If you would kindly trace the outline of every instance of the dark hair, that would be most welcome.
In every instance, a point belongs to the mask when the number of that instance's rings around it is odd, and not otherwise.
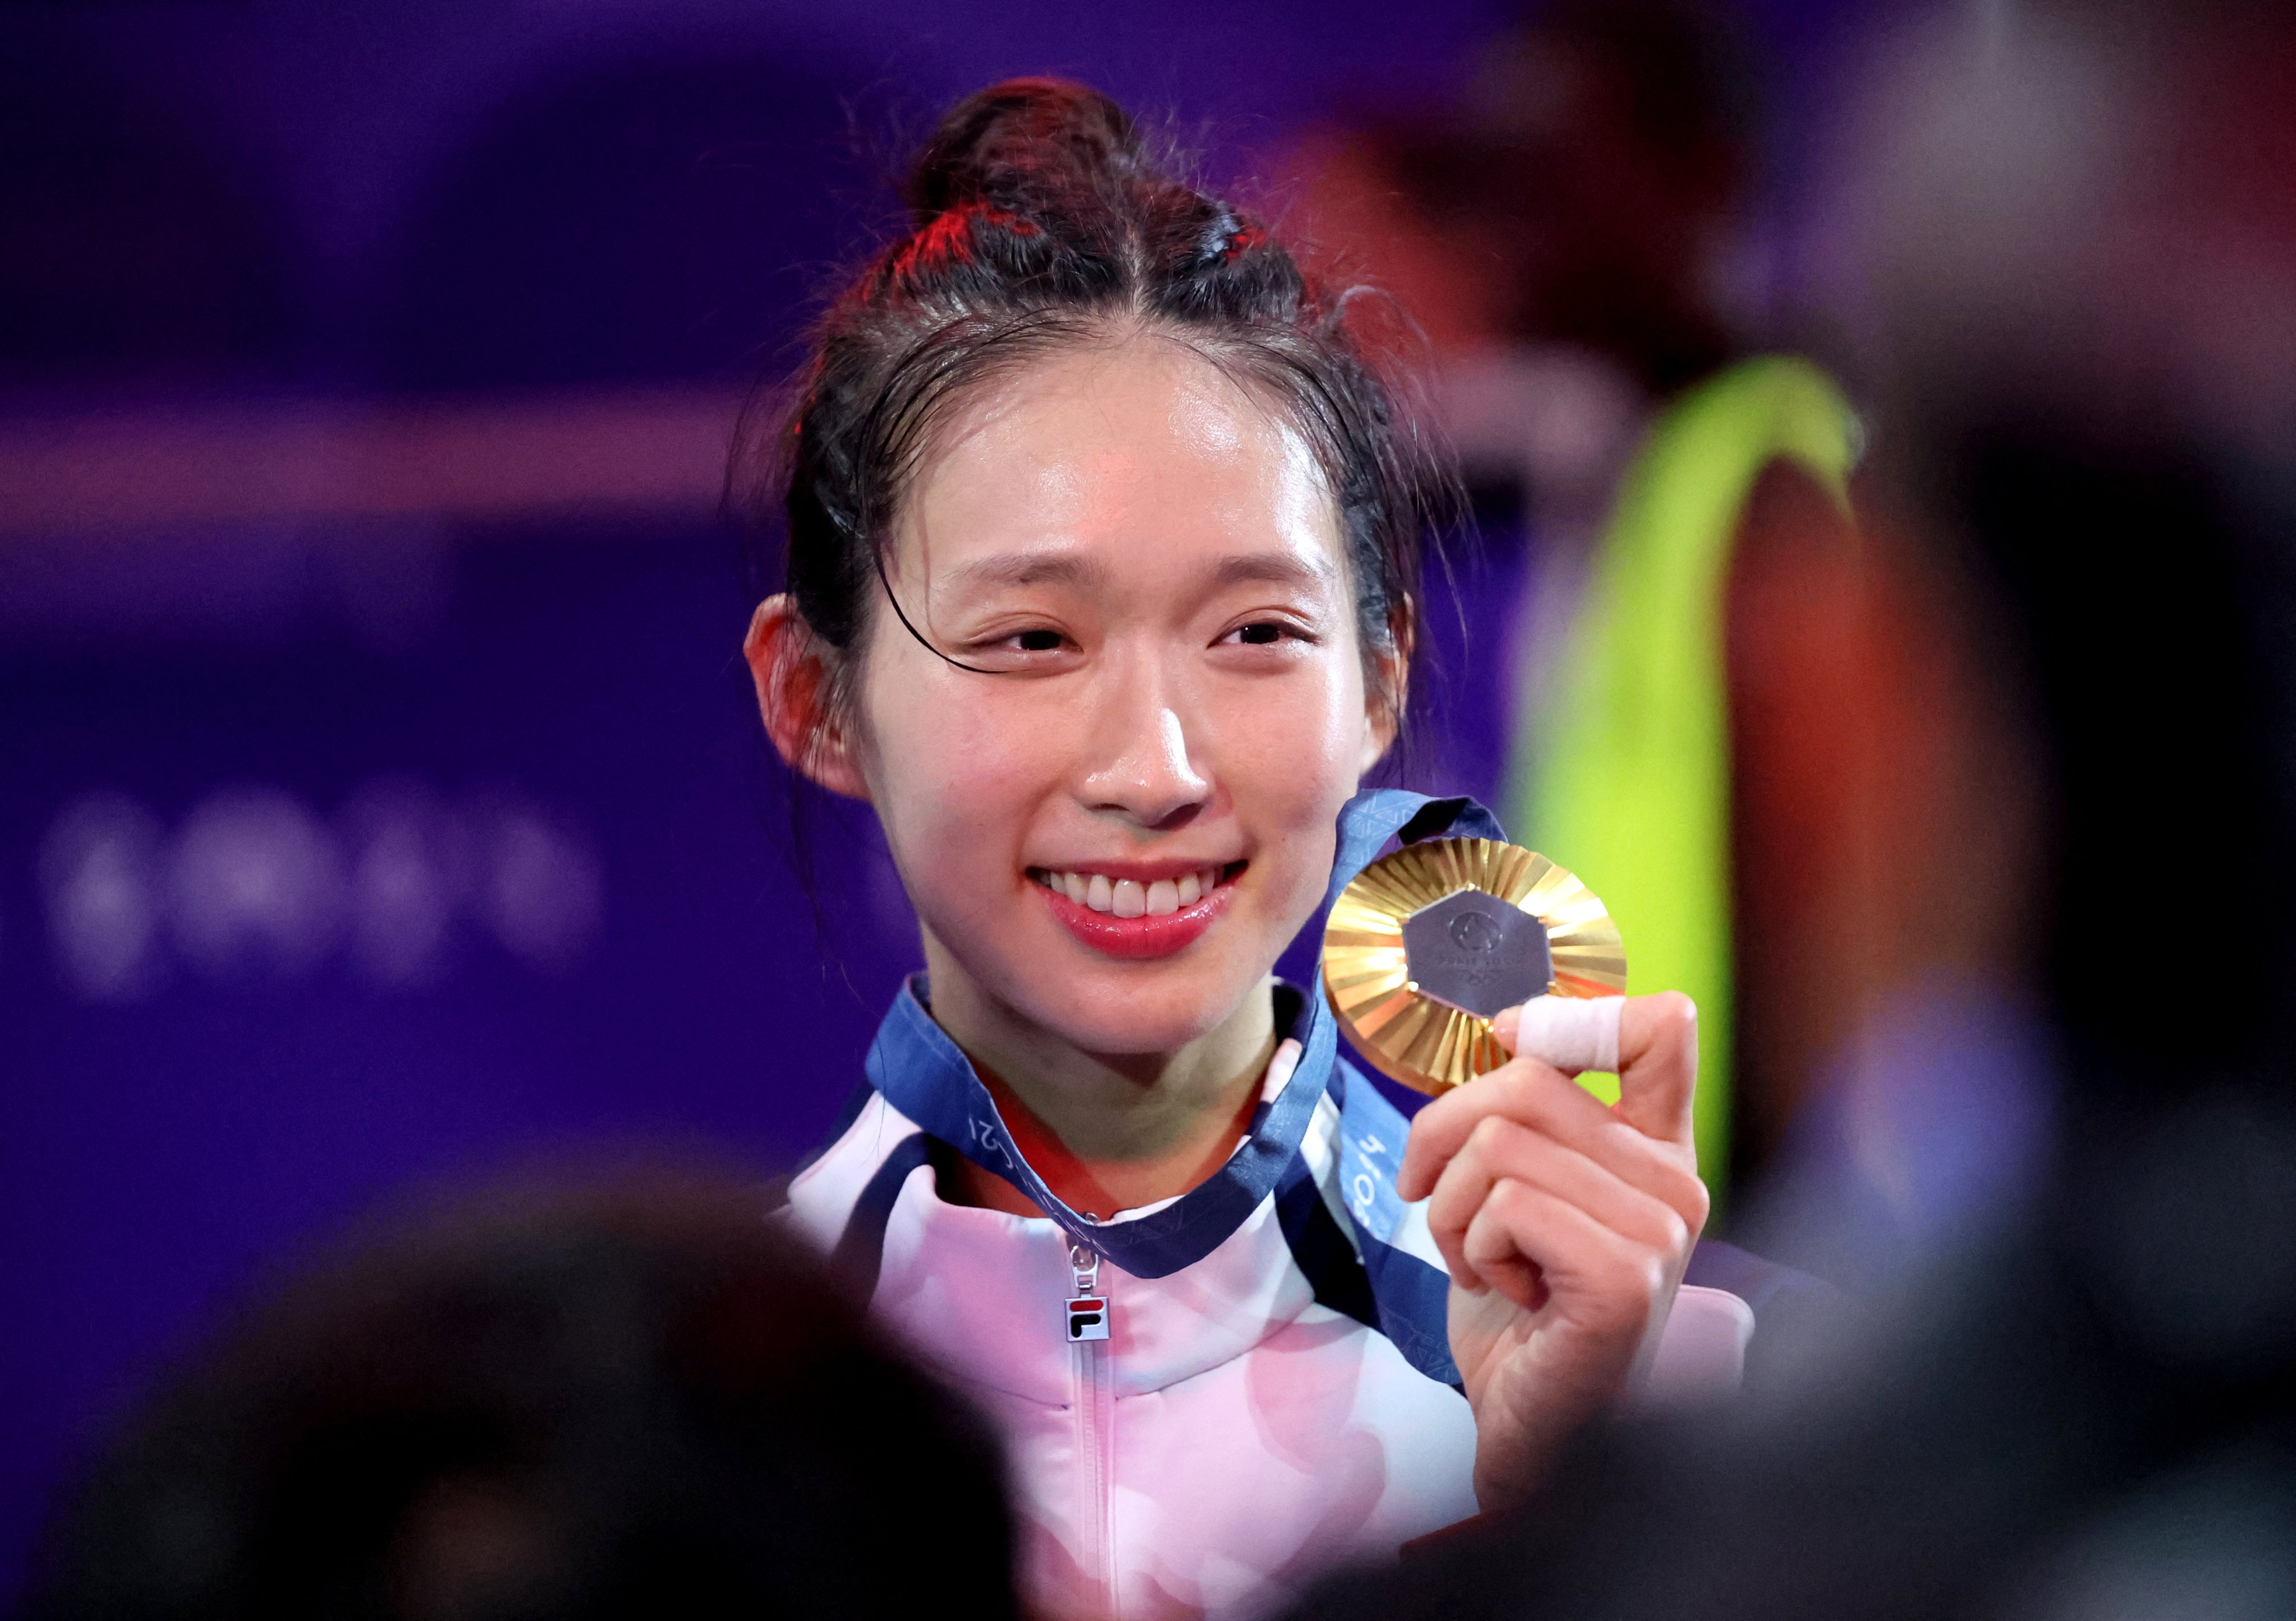
[[[1106,95],[1055,79],[1014,79],[980,91],[951,109],[915,160],[906,188],[909,229],[876,255],[827,310],[788,418],[752,400],[729,468],[729,507],[756,535],[770,533],[776,498],[784,521],[786,585],[808,626],[830,647],[849,654],[860,644],[891,522],[931,431],[963,395],[1050,352],[1136,326],[1179,340],[1279,409],[1312,450],[1335,503],[1369,676],[1399,713],[1402,697],[1382,678],[1398,621],[1417,616],[1422,538],[1451,513],[1451,480],[1350,315],[1361,299],[1321,289],[1263,225],[1174,177],[1154,162],[1132,120]]]
[[[1000,1453],[984,1421],[896,1351],[770,1221],[760,1189],[659,1176],[573,1192],[513,1192],[358,1250],[300,1279],[150,1402],[54,1527],[37,1567],[25,1621],[188,1621],[212,1617],[499,1621],[653,1617],[890,1617],[940,1612],[959,1592],[969,1614],[1018,1616]]]

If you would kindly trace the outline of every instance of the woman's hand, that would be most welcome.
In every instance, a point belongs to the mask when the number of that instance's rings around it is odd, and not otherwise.
[[[1696,1066],[1695,1010],[1687,996],[1668,993],[1626,1000],[1620,1011],[1619,1104],[1607,1108],[1558,1069],[1526,1054],[1430,1103],[1414,1120],[1397,1191],[1406,1199],[1428,1199],[1429,1226],[1452,1273],[1448,1336],[1479,1428],[1474,1486],[1487,1510],[1518,1497],[1532,1484],[1556,1446],[1584,1418],[1633,1388],[1647,1370],[1710,1200],[1696,1170],[1691,1112]],[[1514,1052],[1518,1010],[1496,1020],[1500,1041]]]

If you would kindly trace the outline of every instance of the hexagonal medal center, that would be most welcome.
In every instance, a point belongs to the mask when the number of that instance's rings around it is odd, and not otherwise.
[[[1401,926],[1409,976],[1422,994],[1477,1016],[1487,1018],[1545,992],[1553,976],[1547,931],[1537,917],[1484,891],[1465,888],[1410,913]]]

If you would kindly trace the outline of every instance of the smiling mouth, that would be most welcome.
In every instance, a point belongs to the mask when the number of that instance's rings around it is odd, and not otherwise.
[[[1240,861],[1153,879],[1117,878],[1086,871],[1028,869],[1028,875],[1059,922],[1080,943],[1105,955],[1123,959],[1150,959],[1171,956],[1202,937],[1226,911],[1248,862]]]
[[[1239,861],[1147,881],[1085,871],[1055,871],[1039,868],[1028,868],[1028,876],[1037,884],[1092,912],[1121,919],[1169,915],[1194,905],[1225,884],[1232,883],[1248,864]]]

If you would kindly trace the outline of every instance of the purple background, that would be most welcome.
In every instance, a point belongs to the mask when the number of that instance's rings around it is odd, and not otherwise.
[[[0,539],[0,1595],[13,1584],[49,1491],[142,1379],[268,1266],[400,1191],[603,1142],[699,1142],[763,1168],[800,1155],[833,1118],[890,989],[916,955],[906,910],[863,816],[814,829],[825,925],[817,931],[790,863],[785,783],[767,760],[735,651],[748,604],[734,540],[705,521],[391,521]],[[958,93],[1015,71],[1074,72],[1201,135],[1214,173],[1249,172],[1250,153],[1336,104],[1440,94],[1502,8],[1444,0],[1407,6],[1223,0],[1125,10],[1040,4],[853,5],[407,3],[386,6],[189,4],[9,7],[0,25],[0,405],[18,422],[111,399],[217,403],[740,380],[787,361],[809,299],[890,214],[887,159]],[[340,841],[377,778],[414,784],[471,826],[507,804],[554,830],[561,857],[595,879],[598,911],[554,962],[521,956],[465,905],[425,984],[380,987],[338,946],[309,963],[195,965],[162,946],[136,995],[90,1002],[58,967],[38,868],[61,811],[94,790],[128,795],[170,839],[214,793],[244,785],[283,793]],[[1490,790],[1505,725],[1491,669],[1519,593],[1522,537],[1500,490],[1458,575],[1472,648],[1447,626],[1426,785]],[[1776,59],[1773,203],[1792,201],[1819,75],[1845,25],[1837,5],[1775,4],[1752,15]]]

